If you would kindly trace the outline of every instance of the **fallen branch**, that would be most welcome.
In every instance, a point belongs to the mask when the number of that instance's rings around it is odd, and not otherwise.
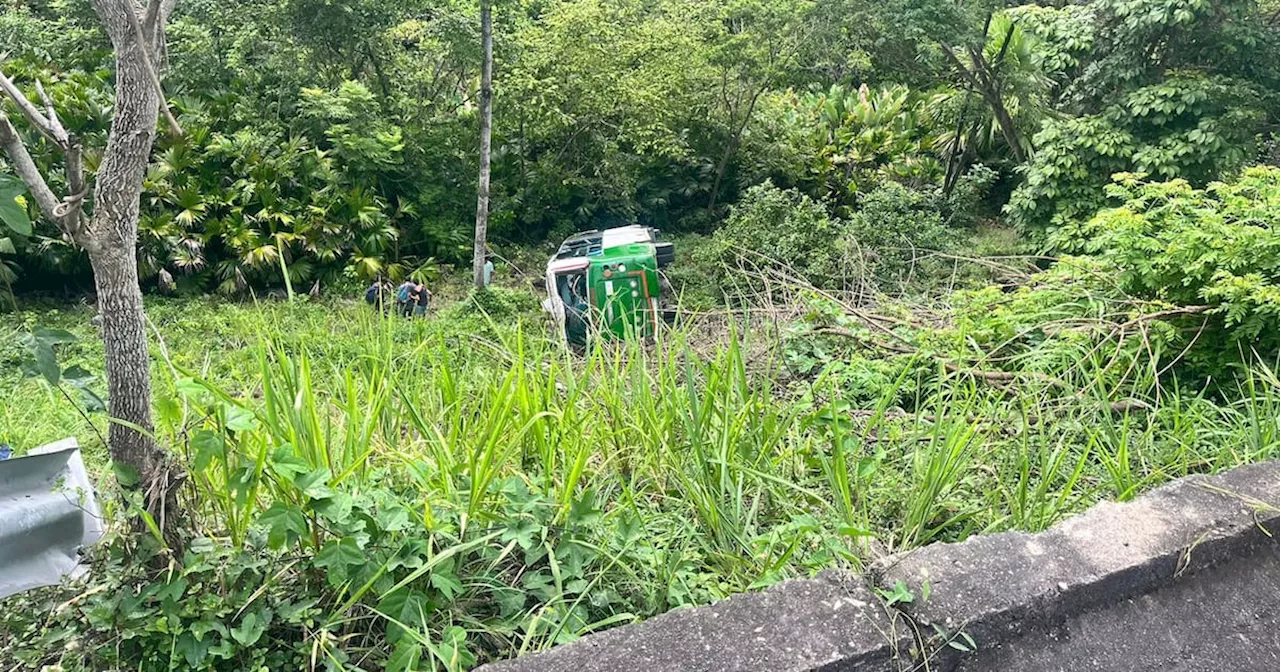
[[[882,341],[866,337],[856,333],[849,329],[838,327],[827,327],[813,330],[811,333],[832,335],[846,337],[874,347],[880,349],[902,354],[916,354],[918,351],[914,348],[902,344]]]
[[[1132,319],[1116,327],[1115,331],[1123,332],[1130,328],[1150,321],[1162,319],[1169,317],[1200,314],[1212,310],[1215,306],[1201,305],[1196,306],[1187,306],[1170,309],[1142,315]]]
[[[968,375],[992,383],[1000,383],[1015,382],[1020,378],[1029,378],[1043,382],[1057,389],[1066,389],[1067,385],[1063,382],[1048,375],[1036,372],[1022,372],[1016,373],[1004,371],[987,371],[976,369],[966,369],[952,362],[946,362],[943,367],[949,372],[960,375]]]
[[[1124,414],[1133,411],[1148,411],[1152,409],[1152,406],[1146,402],[1136,399],[1124,399],[1109,403],[1109,407],[1112,412],[1118,414]]]

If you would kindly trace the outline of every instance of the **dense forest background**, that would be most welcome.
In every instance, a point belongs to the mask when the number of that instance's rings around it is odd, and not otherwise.
[[[1249,0],[1104,0],[1007,6],[996,2],[924,0],[519,0],[497,5],[492,236],[499,243],[540,243],[577,230],[635,221],[671,232],[714,233],[738,205],[768,218],[769,209],[811,202],[839,221],[874,220],[857,231],[868,240],[933,247],[945,245],[947,231],[995,218],[1024,232],[1020,243],[1041,252],[1054,247],[1052,232],[1095,213],[1113,173],[1130,171],[1202,185],[1278,156],[1274,136],[1280,112],[1280,5]],[[171,277],[182,290],[231,294],[281,284],[283,266],[296,282],[402,276],[469,257],[478,159],[479,24],[477,3],[430,0],[187,0],[180,3],[166,37],[165,90],[186,133],[159,140],[144,195],[139,259],[146,285]],[[6,73],[34,99],[34,83],[43,82],[68,129],[86,139],[90,169],[101,151],[112,110],[112,51],[89,7],[63,0],[2,0],[0,34]],[[0,252],[3,280],[29,290],[90,283],[87,259],[51,225],[38,222],[30,235],[9,231]],[[21,126],[48,175],[56,153]],[[805,264],[808,251],[779,249]]]
[[[894,553],[1004,530],[1041,531],[1103,499],[1124,501],[1168,481],[1280,457],[1280,0],[1101,0],[1014,5],[980,0],[495,0],[491,244],[501,256],[492,288],[457,282],[472,257],[480,166],[481,2],[445,0],[180,0],[164,36],[159,78],[181,133],[162,120],[143,187],[137,259],[146,300],[123,371],[150,377],[152,393],[101,394],[113,328],[85,252],[38,211],[7,157],[0,166],[0,454],[19,455],[72,434],[79,441],[111,530],[90,552],[88,576],[0,603],[0,670],[461,670],[562,644],[593,632],[831,569],[860,571]],[[119,68],[91,3],[69,0],[0,0],[0,121],[1,157],[32,155],[55,193],[73,196],[63,167],[76,157],[27,122],[57,113],[100,185]],[[629,223],[652,225],[677,238],[677,262],[665,268],[680,311],[653,341],[599,339],[572,351],[544,317],[530,285],[550,248],[573,231]],[[155,437],[177,466],[159,471],[176,499],[158,520],[146,510],[140,471],[117,461],[108,405],[150,394]],[[428,319],[390,319],[356,298],[372,278],[430,281],[434,294]],[[970,651],[968,634],[919,627],[901,669],[928,666],[938,650]],[[901,586],[878,596],[894,619],[929,597]]]

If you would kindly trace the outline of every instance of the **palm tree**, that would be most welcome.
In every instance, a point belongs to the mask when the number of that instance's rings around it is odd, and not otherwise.
[[[1048,103],[1052,81],[1044,72],[1035,37],[1004,12],[992,16],[987,29],[987,39],[981,49],[969,48],[963,55],[944,43],[942,48],[961,77],[961,86],[942,90],[933,96],[927,107],[936,124],[949,129],[938,136],[938,148],[947,158],[945,189],[949,189],[975,156],[1005,153],[1018,163],[1024,163],[1032,152],[1032,137],[1051,110]]]

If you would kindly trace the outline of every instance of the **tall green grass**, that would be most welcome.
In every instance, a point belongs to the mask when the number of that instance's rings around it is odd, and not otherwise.
[[[825,380],[784,383],[762,355],[778,344],[768,333],[746,330],[713,340],[692,326],[666,334],[656,343],[599,343],[579,354],[547,335],[539,323],[468,308],[426,323],[384,318],[355,307],[328,308],[296,304],[158,313],[172,363],[158,368],[158,435],[189,458],[192,488],[186,500],[199,534],[236,547],[262,545],[263,534],[288,506],[304,512],[281,552],[292,558],[318,558],[348,542],[370,559],[367,567],[351,568],[322,601],[329,634],[316,645],[336,657],[345,649],[412,651],[446,670],[469,661],[541,648],[601,628],[832,567],[859,568],[869,557],[868,537],[892,551],[1004,529],[1040,530],[1102,498],[1125,499],[1173,478],[1275,457],[1280,443],[1280,381],[1262,364],[1241,379],[1238,395],[1227,401],[1162,385],[1151,368],[1137,368],[1120,389],[1097,389],[1105,359],[1082,357],[1048,373],[1082,395],[1031,382],[1017,395],[941,369],[902,401],[905,378],[876,392],[870,405]],[[370,511],[366,536],[334,528],[334,505]],[[53,402],[41,396],[6,408],[7,417],[22,417]],[[1144,409],[1117,411],[1109,405],[1120,394],[1146,402]],[[406,594],[429,596],[430,610],[404,608]],[[401,565],[407,547],[419,560]]]

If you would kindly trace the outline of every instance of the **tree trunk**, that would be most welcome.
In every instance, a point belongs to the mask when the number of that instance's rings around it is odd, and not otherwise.
[[[79,237],[93,267],[104,347],[111,423],[108,440],[112,461],[136,469],[145,507],[168,537],[174,521],[171,459],[151,438],[153,427],[151,415],[150,363],[144,311],[138,277],[136,253],[137,230],[142,184],[156,132],[161,101],[145,51],[152,48],[138,40],[136,5],[130,0],[93,0],[93,5],[111,38],[116,54],[115,106],[108,142],[97,173],[92,221]]]
[[[1004,137],[1016,161],[1020,164],[1026,163],[1027,157],[1021,143],[1013,120],[1004,104],[1000,92],[993,87],[988,91],[983,91],[984,97],[988,102]]]
[[[0,86],[32,125],[61,149],[64,155],[69,194],[58,200],[4,113],[0,109],[0,144],[45,216],[87,252],[94,272],[109,394],[108,449],[113,463],[136,474],[137,481],[122,478],[122,487],[142,489],[144,505],[169,542],[175,541],[174,488],[182,478],[171,457],[154,442],[151,412],[150,367],[144,311],[138,277],[136,246],[141,191],[163,102],[160,82],[153,65],[175,0],[151,0],[143,9],[136,0],[91,0],[116,54],[115,91],[111,128],[96,175],[93,216],[86,225],[83,204],[87,190],[80,140],[66,132],[57,118],[52,101],[37,82],[36,87],[45,105],[43,112],[0,72]],[[164,106],[165,115],[173,132],[182,133],[177,122]]]
[[[492,111],[492,16],[491,0],[481,0],[481,16],[483,63],[480,96],[481,135],[480,142],[480,163],[473,263],[474,283],[477,290],[484,290],[484,273],[490,189],[490,166]]]
[[[137,266],[131,250],[120,247],[109,247],[91,254],[105,356],[108,384],[110,425],[108,438],[111,457],[114,462],[138,469],[139,482],[145,487],[156,480],[164,462],[163,455],[150,437],[135,430],[129,424],[151,432],[153,428],[151,417],[149,359],[141,292],[138,283]]]
[[[750,121],[759,98],[768,86],[762,82],[760,86],[751,96],[746,112],[740,123],[731,128],[731,136],[723,154],[717,165],[713,184],[707,208],[708,213],[713,214],[728,166],[729,162],[737,150],[743,134]]]
[[[971,48],[970,55],[974,62],[974,66],[972,70],[963,63],[949,44],[941,43],[940,46],[957,71],[973,90],[980,94],[990,107],[997,123],[1016,161],[1021,164],[1026,162],[1027,158],[1019,139],[1016,127],[1003,101],[999,86],[994,74],[986,63],[980,51]]]

